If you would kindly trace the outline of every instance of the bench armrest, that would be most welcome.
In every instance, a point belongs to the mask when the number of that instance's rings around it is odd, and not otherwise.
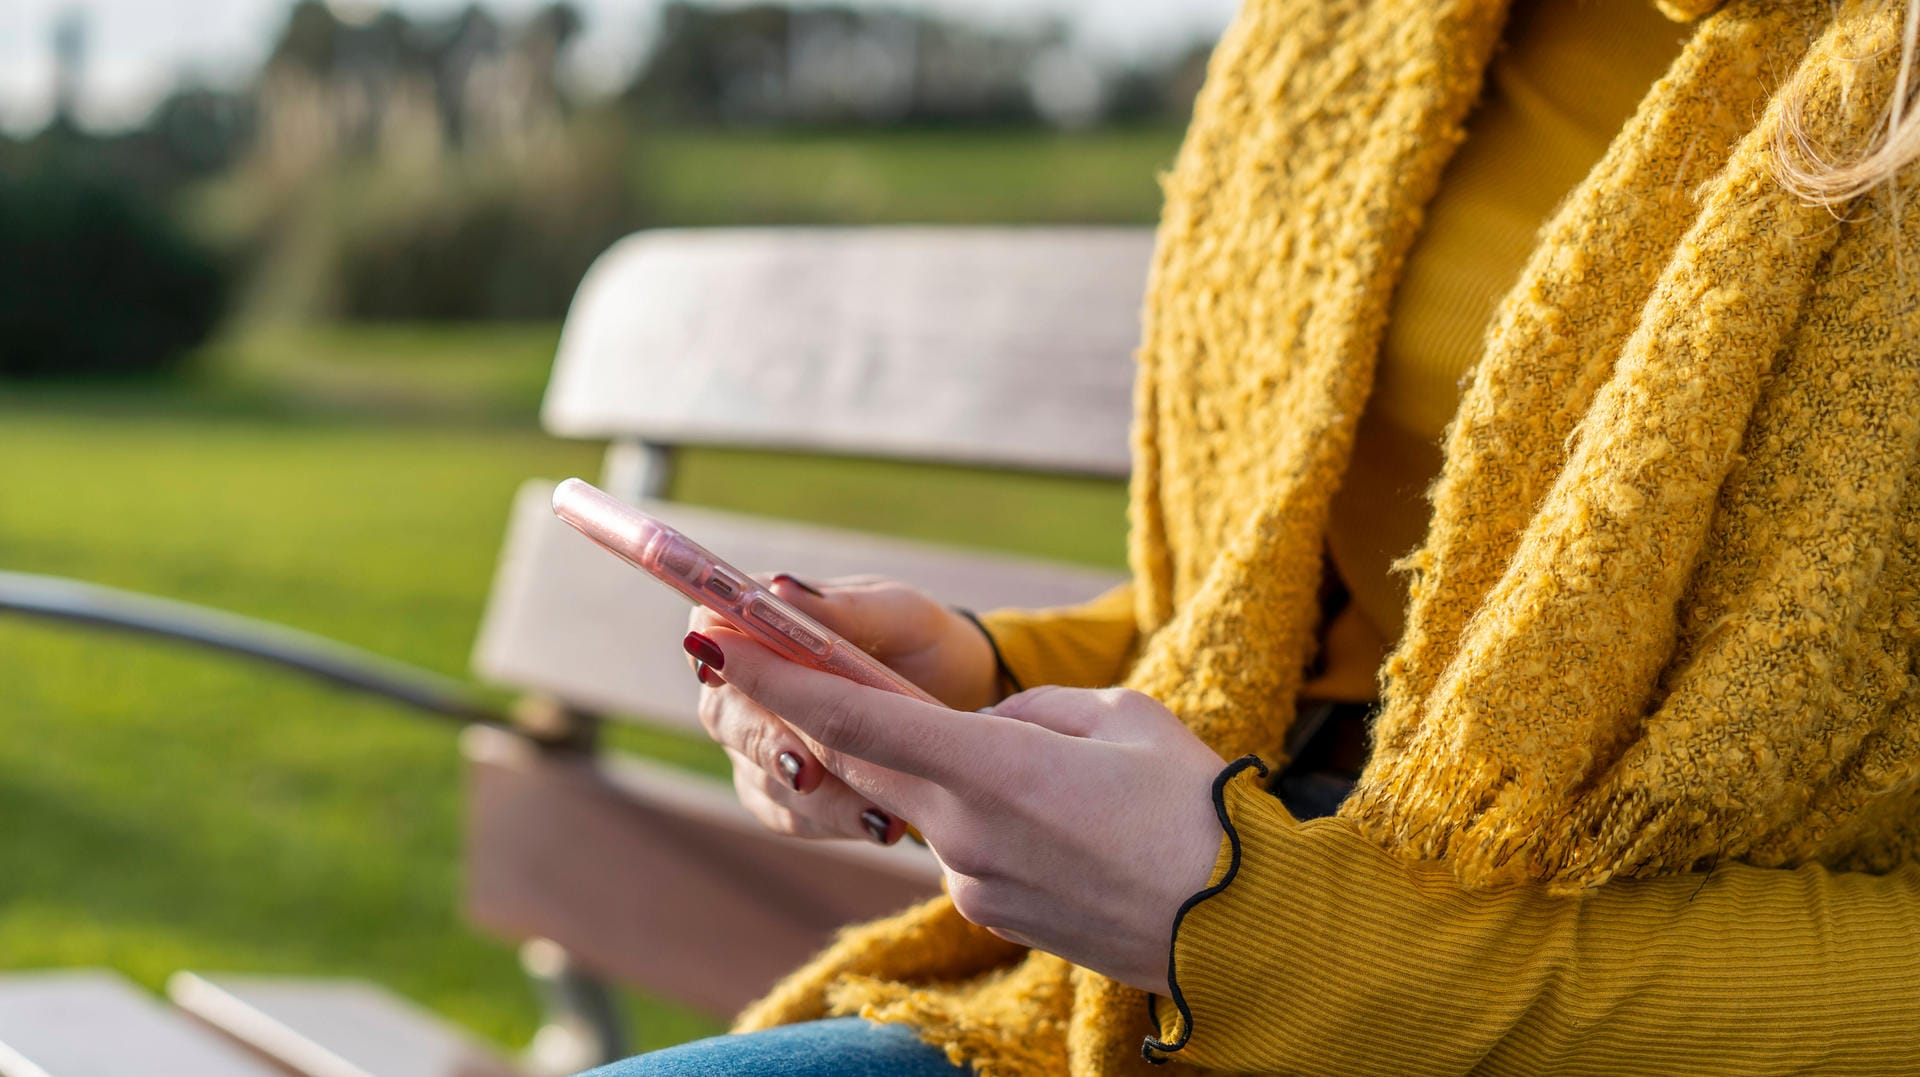
[[[484,701],[460,682],[316,635],[261,620],[180,602],[54,576],[0,572],[0,612],[139,634],[182,642],[272,665],[339,686],[389,699],[421,712],[462,722],[507,725],[505,711]]]

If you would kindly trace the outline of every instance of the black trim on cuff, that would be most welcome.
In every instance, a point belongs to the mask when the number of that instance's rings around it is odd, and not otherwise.
[[[953,611],[969,621],[979,631],[986,641],[992,654],[998,676],[1012,689],[1006,696],[1018,694],[1026,689],[1010,668],[993,634],[976,614],[965,608],[954,606]]]
[[[1230,846],[1230,862],[1219,882],[1201,890],[1186,900],[1176,913],[1169,945],[1168,982],[1171,999],[1180,1016],[1181,1028],[1175,1043],[1166,1043],[1153,1036],[1146,1037],[1142,1047],[1142,1055],[1150,1064],[1165,1064],[1167,1056],[1184,1048],[1191,1037],[1192,1027],[1191,1011],[1178,984],[1175,953],[1179,931],[1186,915],[1196,906],[1229,886],[1237,874],[1241,859],[1240,838],[1228,814],[1224,799],[1225,786],[1232,778],[1250,767],[1257,769],[1259,776],[1265,778],[1271,773],[1269,768],[1257,755],[1246,755],[1228,765],[1214,780],[1211,793],[1216,813]],[[1159,1027],[1157,1008],[1159,995],[1149,993],[1148,998],[1149,1017],[1155,1028]]]

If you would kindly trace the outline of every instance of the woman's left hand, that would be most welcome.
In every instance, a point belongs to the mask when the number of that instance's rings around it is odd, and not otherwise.
[[[1140,989],[1166,995],[1173,922],[1180,904],[1206,885],[1217,858],[1222,835],[1210,788],[1225,762],[1158,702],[1138,692],[1044,687],[1024,692],[980,713],[954,711],[867,687],[784,660],[734,630],[715,628],[709,635],[724,653],[724,680],[801,732],[823,765],[876,804],[915,824],[944,868],[948,892],[962,916],[1009,940],[1046,951]]]

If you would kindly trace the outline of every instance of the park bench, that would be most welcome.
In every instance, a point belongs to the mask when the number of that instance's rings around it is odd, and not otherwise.
[[[619,242],[590,269],[569,312],[541,417],[551,434],[608,443],[599,485],[682,528],[735,564],[823,577],[866,571],[898,576],[963,607],[1042,606],[1086,599],[1117,581],[1113,573],[667,501],[679,448],[723,446],[1114,478],[1127,474],[1133,345],[1152,240],[1147,229],[884,229],[654,231]],[[784,840],[753,823],[723,783],[599,746],[604,722],[641,721],[695,731],[697,686],[681,655],[685,602],[593,546],[550,515],[551,478],[529,480],[517,494],[473,659],[479,677],[522,694],[509,715],[474,701],[461,687],[271,625],[67,582],[0,574],[0,609],[182,638],[384,694],[464,724],[468,806],[466,913],[480,928],[515,941],[547,1002],[548,1020],[524,1064],[530,1072],[563,1070],[618,1056],[627,1049],[609,984],[624,984],[725,1016],[753,998],[849,922],[884,914],[938,891],[938,870],[923,847]],[[140,1059],[143,1074],[290,1072],[339,1077],[499,1076],[515,1071],[430,1015],[368,985],[181,973],[168,991],[189,1024],[105,973],[0,975],[0,1077],[76,1077],[129,1072],[114,1060]],[[54,1008],[79,1035],[90,1013],[163,1040],[116,1055],[68,1051],[40,1015]],[[167,1053],[201,1040],[226,1069],[169,1066]]]

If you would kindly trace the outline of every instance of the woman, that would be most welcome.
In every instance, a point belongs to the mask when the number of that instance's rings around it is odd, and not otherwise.
[[[1660,15],[1630,0],[1250,0],[1217,52],[1167,193],[1140,360],[1129,587],[1081,609],[989,615],[989,638],[909,589],[873,580],[782,592],[875,650],[956,710],[917,705],[785,664],[704,618],[690,638],[711,731],[733,754],[742,799],[777,830],[895,840],[909,819],[945,865],[949,896],[849,934],[741,1017],[739,1035],[639,1060],[630,1072],[1118,1073],[1163,1060],[1217,1070],[1322,1073],[1896,1072],[1920,1067],[1920,485],[1912,483],[1920,410],[1920,215],[1911,196],[1920,125],[1906,114],[1920,7],[1886,0],[1667,0]],[[1363,745],[1343,704],[1370,699],[1377,665],[1380,703]],[[1015,682],[1046,685],[972,714]],[[1385,562],[1409,549],[1399,594]]]

